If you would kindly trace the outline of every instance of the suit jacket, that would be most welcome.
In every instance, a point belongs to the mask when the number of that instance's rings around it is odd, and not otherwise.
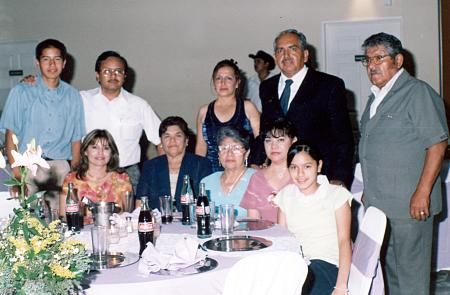
[[[364,184],[364,206],[374,206],[382,210],[388,218],[409,219],[410,199],[416,188],[422,173],[427,148],[444,140],[448,140],[448,131],[443,100],[431,87],[424,82],[410,76],[405,70],[397,79],[378,107],[375,115],[370,119],[370,107],[375,97],[371,95],[361,118],[361,137],[359,145],[359,152]],[[438,175],[430,195],[430,216],[441,212],[442,202],[441,185],[440,176]]]
[[[345,95],[345,86],[343,80],[331,75],[313,70],[310,67],[300,87],[292,101],[285,117],[295,125],[298,139],[305,140],[316,146],[321,154],[323,161],[323,167],[322,172],[331,180],[341,180],[347,184],[351,182],[353,171],[352,167],[353,163],[354,147],[353,134],[347,108],[347,103]],[[264,132],[264,125],[277,118],[284,116],[280,104],[278,92],[278,85],[281,74],[279,74],[262,82],[260,86],[260,96],[262,104],[261,127]]]
[[[149,197],[150,208],[160,208],[159,196],[171,195],[168,162],[166,155],[162,155],[150,160],[145,161],[143,167],[142,174],[137,188],[136,197],[147,196]],[[192,188],[196,196],[197,194],[200,181],[208,175],[212,173],[210,161],[207,158],[192,154],[186,153],[182,161],[178,177],[175,195],[176,205],[178,210],[181,210],[180,196],[183,183],[183,176],[186,174],[190,175]]]

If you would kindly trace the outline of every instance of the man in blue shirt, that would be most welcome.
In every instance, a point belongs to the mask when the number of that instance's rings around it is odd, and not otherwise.
[[[85,132],[83,104],[79,92],[74,88],[61,80],[60,76],[66,63],[67,50],[64,44],[57,40],[47,39],[38,44],[36,48],[36,62],[40,70],[36,83],[32,85],[24,83],[20,83],[13,88],[8,97],[0,122],[1,128],[6,131],[5,141],[8,160],[12,165],[14,161],[11,151],[17,149],[22,153],[26,150],[26,145],[35,137],[37,144],[42,147],[43,156],[49,163],[50,169],[39,168],[36,176],[29,175],[27,180],[29,184],[28,188],[30,193],[43,190],[47,191],[46,197],[52,208],[58,208],[59,194],[64,177],[70,170],[70,166],[75,167],[80,159],[80,151],[81,139]],[[19,142],[18,147],[13,144],[13,133],[17,136]],[[16,178],[20,177],[18,168],[14,168],[13,173]]]

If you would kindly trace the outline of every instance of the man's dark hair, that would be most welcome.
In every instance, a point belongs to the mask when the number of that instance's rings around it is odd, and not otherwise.
[[[95,64],[95,72],[100,72],[101,63],[110,57],[114,57],[120,59],[122,62],[124,66],[124,69],[125,73],[128,73],[128,64],[125,58],[118,53],[114,51],[106,51],[102,53],[98,56],[98,57]]]
[[[36,47],[35,52],[36,59],[39,60],[42,55],[43,51],[48,48],[54,48],[58,49],[63,60],[66,60],[67,54],[67,50],[64,44],[61,42],[55,39],[46,39],[38,44]]]
[[[394,58],[398,55],[396,54],[402,53],[403,49],[401,41],[396,37],[392,35],[382,32],[375,34],[366,39],[362,45],[362,48],[366,54],[368,48],[377,47],[375,46],[383,45],[386,49],[391,57]]]

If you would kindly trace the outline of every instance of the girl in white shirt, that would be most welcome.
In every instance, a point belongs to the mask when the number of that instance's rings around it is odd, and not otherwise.
[[[352,197],[351,193],[343,187],[330,184],[325,176],[318,175],[322,166],[322,162],[316,150],[306,143],[300,141],[295,143],[290,147],[287,160],[289,171],[294,183],[283,188],[275,198],[275,202],[279,207],[278,222],[286,227],[295,234],[301,245],[302,254],[310,260],[309,273],[303,289],[306,294],[331,294],[335,295],[342,294],[348,294],[347,285],[348,277],[351,261],[351,250],[350,233],[351,213],[349,203]]]

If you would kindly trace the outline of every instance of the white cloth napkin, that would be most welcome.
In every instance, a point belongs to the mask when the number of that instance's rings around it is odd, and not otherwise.
[[[162,269],[167,270],[178,270],[190,266],[206,259],[206,252],[198,248],[199,244],[197,241],[188,237],[184,237],[176,243],[174,254],[167,254],[159,252],[153,245],[152,243],[148,243],[146,248],[142,254],[142,258],[140,259],[138,269],[140,273],[148,275],[153,272],[157,272]]]

